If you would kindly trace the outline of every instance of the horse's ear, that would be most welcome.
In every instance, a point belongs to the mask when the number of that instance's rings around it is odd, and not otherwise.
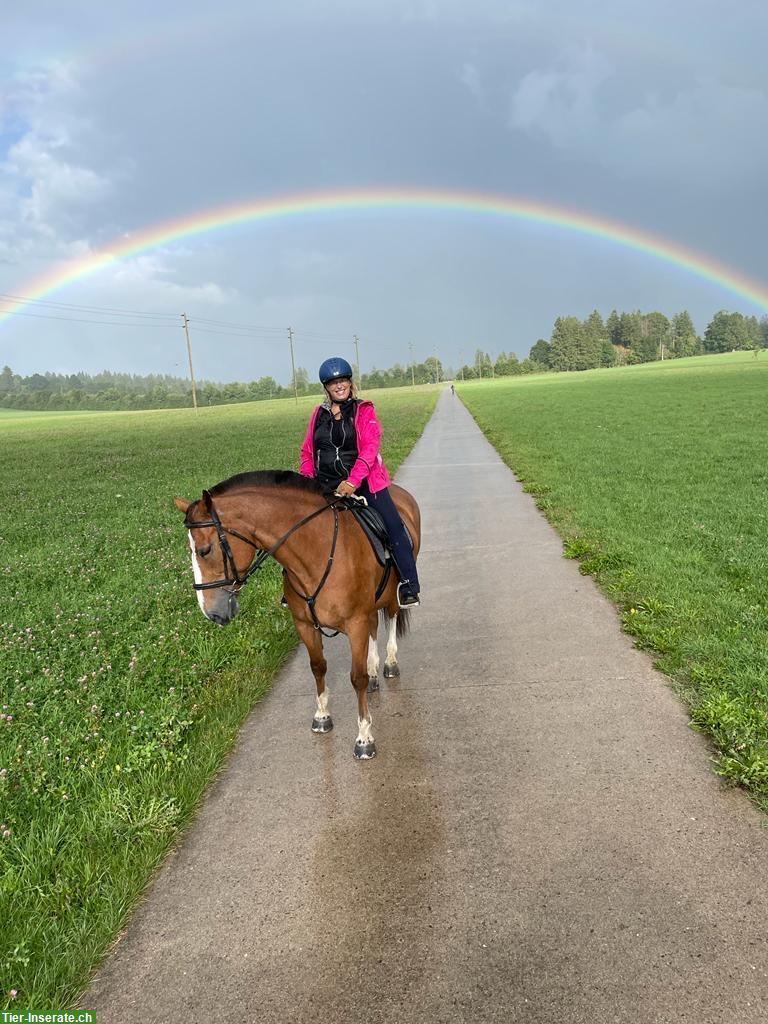
[[[185,515],[191,504],[192,503],[183,498],[178,496],[174,498],[174,503],[179,510]]]
[[[201,503],[203,508],[209,515],[212,507],[212,499],[209,491],[205,490],[204,489]]]

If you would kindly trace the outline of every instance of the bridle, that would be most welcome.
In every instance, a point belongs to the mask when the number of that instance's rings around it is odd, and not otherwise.
[[[186,520],[184,525],[190,530],[212,527],[216,529],[223,560],[223,575],[221,579],[205,583],[194,582],[193,586],[196,591],[230,587],[229,598],[231,602],[236,592],[244,586],[250,578],[285,542],[296,531],[329,509],[334,512],[334,530],[330,553],[325,570],[317,587],[311,595],[302,594],[286,575],[288,583],[297,595],[307,602],[316,629],[323,631],[314,609],[316,599],[326,582],[333,564],[339,531],[338,501],[330,502],[306,516],[294,525],[268,549],[261,548],[246,536],[222,523],[209,492],[204,491],[203,496],[209,503],[211,518],[207,521],[193,522]],[[255,549],[256,557],[243,574],[239,572],[226,534],[239,538]],[[323,634],[334,637],[337,633]]]

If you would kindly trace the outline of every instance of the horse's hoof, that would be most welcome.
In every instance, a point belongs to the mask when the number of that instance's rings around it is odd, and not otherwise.
[[[315,733],[325,733],[330,732],[333,728],[332,718],[329,715],[324,717],[315,717],[312,721],[311,730]]]
[[[396,678],[400,676],[400,671],[399,667],[397,663],[390,664],[392,665],[385,664],[383,672],[384,678],[388,679],[391,678]]]
[[[355,744],[353,753],[356,760],[366,760],[374,758],[376,755],[376,749],[375,742],[372,740],[364,743],[356,742]]]
[[[372,693],[378,691],[380,687],[378,677],[376,676],[369,676],[367,692]]]

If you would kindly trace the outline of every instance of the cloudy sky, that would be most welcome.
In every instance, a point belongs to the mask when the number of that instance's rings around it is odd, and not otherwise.
[[[323,190],[394,186],[467,190],[556,204],[656,233],[768,283],[768,63],[764,57],[768,10],[764,0],[534,0],[295,0],[291,3],[166,1],[27,0],[4,12],[0,56],[0,294],[29,296],[43,276],[149,226],[225,204]],[[352,335],[360,336],[362,369],[387,365],[436,354],[452,366],[479,348],[526,353],[539,336],[549,337],[555,316],[624,309],[690,310],[700,331],[718,308],[760,313],[748,300],[667,262],[587,235],[534,223],[442,211],[368,210],[243,223],[142,252],[43,297],[0,323],[0,361],[20,373],[103,369],[184,374],[186,355],[179,314],[189,314],[198,375],[213,379],[289,378],[286,326],[296,331],[297,362],[311,370],[328,354],[352,355]],[[254,326],[248,335],[230,324]]]

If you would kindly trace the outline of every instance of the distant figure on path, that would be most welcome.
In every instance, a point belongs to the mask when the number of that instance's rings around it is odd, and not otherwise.
[[[452,396],[455,395],[455,388],[454,384],[451,384],[451,392]]]
[[[324,361],[319,370],[319,378],[326,391],[326,400],[313,411],[301,452],[300,473],[305,476],[317,478],[324,488],[344,497],[358,492],[381,515],[389,534],[395,565],[401,581],[398,588],[398,601],[401,608],[418,607],[420,587],[411,542],[399,513],[388,491],[391,480],[380,453],[381,428],[372,402],[357,398],[351,365],[342,358],[334,357]]]

